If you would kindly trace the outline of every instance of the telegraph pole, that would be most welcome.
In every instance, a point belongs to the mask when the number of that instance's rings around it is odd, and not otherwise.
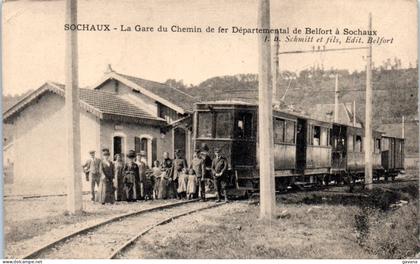
[[[275,206],[274,171],[273,142],[272,98],[271,67],[271,48],[270,33],[258,35],[259,71],[259,81],[258,98],[259,102],[258,119],[259,143],[260,200],[260,219],[272,219],[274,215],[273,213]],[[258,27],[266,29],[270,28],[270,0],[258,0]]]
[[[402,134],[401,132],[402,136],[403,140],[405,137],[405,117],[403,114],[402,119]]]
[[[373,44],[369,43],[367,54],[366,80],[366,105],[365,120],[366,118],[365,125],[365,184],[367,189],[370,190],[372,189],[372,129],[372,84],[371,80],[372,76],[372,45]],[[372,31],[372,16],[369,12],[369,30]]]
[[[65,119],[67,131],[66,137],[67,141],[67,164],[65,174],[67,182],[67,211],[72,214],[80,213],[83,209],[82,197],[81,176],[80,137],[80,122],[79,99],[78,76],[78,52],[77,31],[72,31],[70,30],[66,32],[65,63]],[[71,24],[77,24],[77,0],[66,0],[66,23]]]
[[[279,73],[279,32],[276,32],[275,34],[273,50],[274,55],[273,62],[273,66],[272,73],[273,71],[272,80],[273,98],[273,102],[275,105],[279,103],[279,101],[277,97],[277,84]]]
[[[338,81],[338,73],[336,73],[335,78],[335,89],[334,106],[334,122],[338,123],[338,118],[339,106],[338,102],[339,98]]]
[[[356,124],[356,120],[357,122],[356,117],[356,102],[354,99],[353,104],[353,125],[355,128]]]

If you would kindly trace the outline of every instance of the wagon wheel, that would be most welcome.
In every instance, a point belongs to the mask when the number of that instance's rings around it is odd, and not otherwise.
[[[345,176],[344,178],[345,184],[349,186],[349,191],[350,193],[353,192],[355,180],[355,176],[350,172],[348,172]]]
[[[384,176],[385,183],[386,182],[388,182],[389,174],[387,171]]]
[[[325,174],[324,177],[324,185],[327,186],[329,185],[330,178],[329,174]]]

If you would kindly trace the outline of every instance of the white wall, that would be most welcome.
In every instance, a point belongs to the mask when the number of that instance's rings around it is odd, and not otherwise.
[[[12,189],[13,194],[41,194],[64,193],[66,192],[65,180],[63,172],[67,156],[66,149],[64,113],[64,98],[52,93],[48,93],[21,112],[15,122],[14,131],[14,151],[16,155],[14,170],[14,181]],[[88,150],[92,149],[99,150],[100,143],[99,132],[99,124],[92,114],[87,113],[81,110],[81,152],[82,162],[85,160]],[[88,189],[86,184],[84,184],[84,190]]]

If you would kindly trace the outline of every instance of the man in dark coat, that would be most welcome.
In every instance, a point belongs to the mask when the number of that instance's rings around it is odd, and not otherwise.
[[[86,161],[84,165],[82,165],[83,170],[85,173],[86,177],[86,181],[90,181],[89,180],[90,177],[91,185],[91,191],[92,201],[95,201],[95,185],[97,189],[99,187],[100,179],[100,173],[99,168],[101,163],[100,159],[95,157],[95,152],[96,151],[93,150],[89,151],[91,158]]]
[[[211,170],[212,164],[212,160],[208,152],[209,152],[209,149],[207,145],[205,144],[203,144],[201,153],[204,165],[204,168],[203,173],[204,179],[212,179],[212,168]]]
[[[220,155],[220,149],[216,148],[215,147],[214,154],[215,152],[215,157],[212,162],[212,166],[211,166],[213,177],[215,187],[217,194],[217,199],[216,203],[221,201],[221,194],[222,192],[226,203],[228,201],[227,196],[226,188],[227,182],[227,175],[228,163],[226,158]]]
[[[172,162],[173,162],[171,158],[170,160],[169,154],[168,152],[164,152],[163,155],[163,159],[161,163],[161,168],[164,169],[166,170],[164,171],[169,171],[172,167]]]

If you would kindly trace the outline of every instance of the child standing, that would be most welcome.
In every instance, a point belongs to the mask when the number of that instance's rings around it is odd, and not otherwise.
[[[188,176],[188,181],[187,190],[188,200],[192,199],[196,193],[197,191],[197,177],[195,172],[192,168],[191,170],[190,168]]]
[[[178,187],[177,191],[178,193],[178,197],[182,199],[186,198],[187,186],[188,182],[188,178],[187,169],[185,168],[183,168],[181,173],[179,174],[178,179]]]

